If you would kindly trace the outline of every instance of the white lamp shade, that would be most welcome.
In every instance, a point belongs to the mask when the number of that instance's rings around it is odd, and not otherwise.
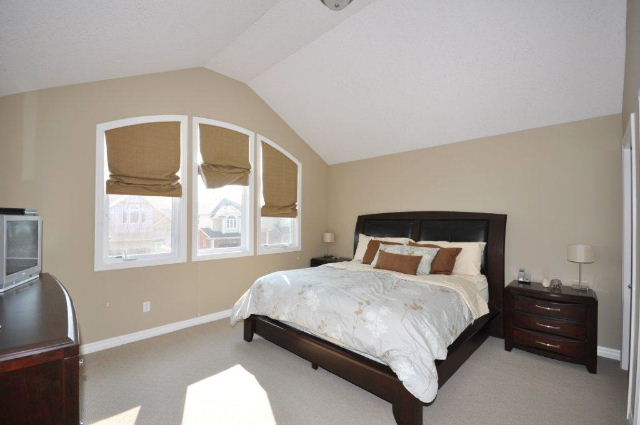
[[[336,234],[327,232],[328,233],[323,233],[322,239],[324,243],[331,243],[335,242],[335,235]]]
[[[572,262],[579,263],[593,263],[595,260],[595,255],[594,251],[593,246],[585,244],[575,244],[567,246],[567,259]]]

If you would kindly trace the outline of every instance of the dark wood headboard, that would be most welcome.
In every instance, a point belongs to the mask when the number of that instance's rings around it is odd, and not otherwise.
[[[425,240],[434,241],[469,242],[486,242],[482,267],[482,273],[487,277],[489,289],[489,303],[490,309],[499,314],[495,322],[501,321],[502,312],[505,268],[504,255],[506,223],[507,215],[497,214],[465,212],[417,211],[419,212],[396,212],[362,215],[358,217],[354,234],[354,253],[357,246],[359,233],[371,236],[384,237],[407,237],[417,241]],[[502,328],[496,323],[496,333],[502,334],[497,328]]]

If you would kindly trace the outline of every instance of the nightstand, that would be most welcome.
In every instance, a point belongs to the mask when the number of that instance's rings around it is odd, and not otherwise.
[[[324,264],[331,263],[348,261],[352,261],[351,260],[350,258],[342,257],[326,256],[322,256],[324,257],[317,257],[311,258],[310,262],[310,266],[312,267],[316,267]]]
[[[505,350],[510,351],[514,347],[551,358],[585,365],[590,373],[597,373],[597,325],[598,301],[594,291],[577,291],[568,286],[557,289],[545,288],[539,283],[523,284],[513,281],[505,288],[504,307],[504,328]]]

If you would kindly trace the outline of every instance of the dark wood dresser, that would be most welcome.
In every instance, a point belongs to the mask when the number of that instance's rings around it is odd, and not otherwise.
[[[522,284],[515,281],[506,286],[504,304],[504,330],[505,348],[508,352],[515,347],[551,358],[585,365],[590,373],[597,373],[597,327],[598,301],[594,291],[577,291],[568,286],[557,289],[545,288],[540,283]]]
[[[38,279],[0,294],[0,424],[75,424],[79,424],[79,333],[72,300],[63,285],[52,276],[43,272]]]

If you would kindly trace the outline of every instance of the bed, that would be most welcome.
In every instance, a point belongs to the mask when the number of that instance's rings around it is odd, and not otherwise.
[[[419,241],[486,242],[480,271],[486,278],[486,290],[488,297],[481,315],[476,314],[467,327],[450,338],[452,342],[446,346],[442,346],[445,351],[431,363],[438,373],[434,375],[437,387],[441,387],[486,339],[490,335],[502,337],[502,300],[504,284],[504,250],[506,215],[481,213],[455,212],[399,212],[364,215],[358,217],[354,234],[354,253],[357,246],[359,234],[380,237],[404,237]],[[341,377],[391,403],[394,417],[398,424],[422,425],[422,409],[425,403],[416,397],[416,388],[407,389],[406,373],[394,373],[390,365],[398,372],[398,366],[392,362],[386,363],[357,350],[344,348],[344,345],[308,332],[293,324],[264,315],[244,314],[244,339],[249,342],[257,334],[311,362],[313,369],[320,367]],[[338,277],[338,273],[325,270],[325,274]],[[312,275],[302,270],[296,272],[308,277]],[[393,324],[396,316],[392,316],[388,323]],[[381,339],[375,342],[382,345],[385,341]],[[364,269],[360,275],[367,276]],[[276,314],[269,314],[274,317],[281,317]]]

